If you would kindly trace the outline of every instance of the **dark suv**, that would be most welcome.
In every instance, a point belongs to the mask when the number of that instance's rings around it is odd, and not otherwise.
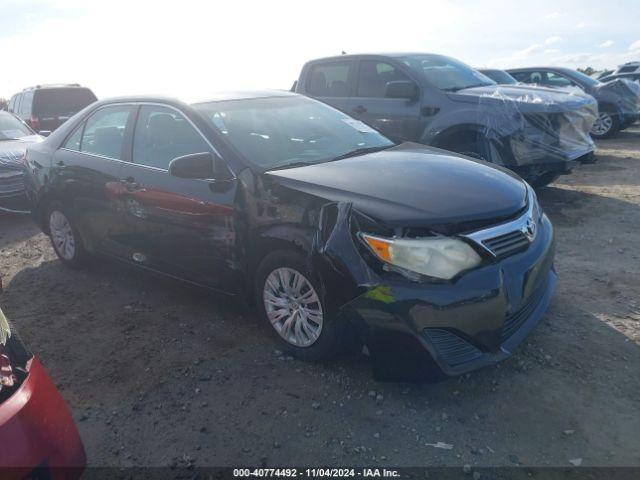
[[[430,54],[388,54],[384,55],[347,55],[310,61],[303,68],[295,87],[295,91],[323,101],[363,121],[396,141],[410,141],[430,145],[484,159],[513,170],[534,186],[541,186],[550,183],[561,174],[569,173],[577,161],[591,159],[595,147],[588,133],[596,115],[596,107],[594,99],[584,94],[573,95],[553,90],[517,85],[498,85],[491,79],[461,62],[445,56]]]
[[[139,266],[232,294],[249,295],[285,349],[302,358],[329,358],[346,338],[359,338],[367,344],[374,360],[393,354],[393,365],[404,359],[415,369],[456,374],[506,358],[534,327],[545,310],[555,285],[553,230],[532,189],[512,172],[485,162],[411,142],[398,145],[366,125],[318,101],[286,92],[262,92],[228,96],[192,105],[163,98],[129,98],[98,102],[84,110],[40,144],[27,149],[27,188],[35,220],[49,236],[63,264],[81,266],[91,253],[102,253]]]
[[[28,88],[14,95],[9,101],[8,110],[23,120],[34,130],[46,134],[53,131],[73,115],[88,105],[96,101],[96,97],[90,89],[76,84],[66,85],[42,85]]]
[[[596,138],[608,138],[634,123],[640,116],[640,96],[634,87],[625,80],[614,80],[604,83],[575,70],[562,67],[531,67],[506,70],[520,82],[559,89],[578,89],[594,97],[598,103],[598,117],[591,130],[592,136]]]

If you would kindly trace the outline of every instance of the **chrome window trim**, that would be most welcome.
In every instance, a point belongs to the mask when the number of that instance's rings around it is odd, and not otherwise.
[[[531,187],[527,185],[527,209],[525,213],[513,220],[488,228],[461,235],[461,237],[471,240],[494,258],[497,256],[482,242],[490,239],[517,231],[522,232],[531,244],[538,230],[537,225],[540,219],[539,210],[535,193]]]
[[[64,145],[75,132],[80,125],[84,124],[94,113],[102,109],[110,107],[130,105],[131,106],[144,106],[148,105],[155,106],[159,106],[171,109],[182,115],[201,137],[211,149],[216,156],[226,163],[233,176],[230,180],[238,179],[228,163],[215,147],[189,117],[181,109],[165,103],[141,101],[142,102],[117,102],[103,105],[93,110],[73,129],[71,134],[66,137]],[[117,162],[120,162],[129,165],[133,165],[149,169],[168,173],[168,169],[161,168],[142,164],[133,161],[128,161],[83,151],[73,150],[65,147],[61,147],[57,150],[63,150]],[[132,147],[135,140],[135,128],[132,137]]]

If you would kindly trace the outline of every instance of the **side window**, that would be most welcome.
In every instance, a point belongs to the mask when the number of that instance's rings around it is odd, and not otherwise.
[[[529,74],[526,72],[506,72],[508,73],[518,81],[520,82],[527,83],[529,82]]]
[[[559,74],[552,72],[546,72],[547,79],[543,84],[556,87],[563,87],[570,86],[574,83],[571,80]]]
[[[312,66],[309,76],[306,81],[306,93],[316,96],[333,97],[348,97],[348,84],[351,62],[339,62],[323,63]]]
[[[76,151],[80,151],[81,142],[81,138],[83,130],[83,123],[77,127],[74,133],[68,138],[63,147],[64,148]]]
[[[544,84],[546,80],[546,76],[544,72],[534,71],[536,72],[530,72],[529,77],[529,81],[528,79],[527,83],[541,84]]]
[[[410,81],[410,78],[390,64],[373,60],[365,60],[360,63],[360,67],[358,75],[357,97],[370,97],[385,98],[386,84],[391,81]]]
[[[22,96],[20,111],[21,116],[25,119],[31,117],[32,109],[32,104],[34,95],[34,91],[32,89],[31,91],[25,92]]]
[[[14,109],[15,105],[17,96],[15,94],[10,100],[8,107],[8,111],[10,112],[14,112],[15,108]]]
[[[124,133],[132,107],[124,106],[113,106],[102,108],[95,112],[86,122],[81,140],[80,151],[116,159],[122,160],[122,154],[124,138]]]
[[[135,128],[132,161],[138,164],[164,169],[168,169],[169,164],[174,158],[190,154],[207,152],[211,150],[208,144],[183,115],[171,108],[160,106],[141,106]]]
[[[20,107],[21,99],[23,95],[22,94],[18,94],[16,97],[14,108],[14,113],[19,116],[20,116]]]

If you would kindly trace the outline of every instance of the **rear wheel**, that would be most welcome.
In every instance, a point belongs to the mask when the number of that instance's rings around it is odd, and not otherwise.
[[[620,130],[620,126],[618,116],[605,111],[599,113],[597,118],[591,130],[591,135],[595,138],[599,139],[608,138],[616,134]]]
[[[286,250],[278,250],[267,255],[261,262],[257,272],[255,290],[256,302],[260,315],[271,327],[284,350],[301,359],[316,361],[331,358],[339,352],[342,334],[339,322],[329,306],[325,302],[321,285],[313,271],[309,271],[304,257],[297,252]]]
[[[59,258],[64,264],[73,268],[79,268],[86,265],[88,255],[85,249],[78,231],[73,222],[72,218],[61,204],[56,202],[49,205],[47,212],[47,225],[53,248]]]

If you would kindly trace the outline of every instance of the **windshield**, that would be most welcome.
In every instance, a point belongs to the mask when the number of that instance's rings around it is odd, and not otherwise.
[[[448,57],[436,55],[411,55],[400,58],[404,63],[419,74],[423,76],[429,83],[441,90],[448,91],[454,91],[472,87],[491,85],[495,84],[495,82],[483,74],[463,63]]]
[[[27,126],[10,114],[5,112],[0,112],[0,141],[13,140],[32,135],[35,135]]]
[[[365,124],[321,103],[304,97],[292,96],[236,100],[198,104],[193,106],[252,164],[263,170],[330,161],[349,154],[390,147],[395,144]]]
[[[75,87],[71,88],[49,88],[36,91],[34,102],[33,111],[36,116],[48,117],[71,116],[96,100],[95,96],[88,88],[82,88]]]
[[[491,79],[498,84],[503,85],[514,84],[518,84],[517,80],[506,72],[502,70],[480,70],[480,72]]]

